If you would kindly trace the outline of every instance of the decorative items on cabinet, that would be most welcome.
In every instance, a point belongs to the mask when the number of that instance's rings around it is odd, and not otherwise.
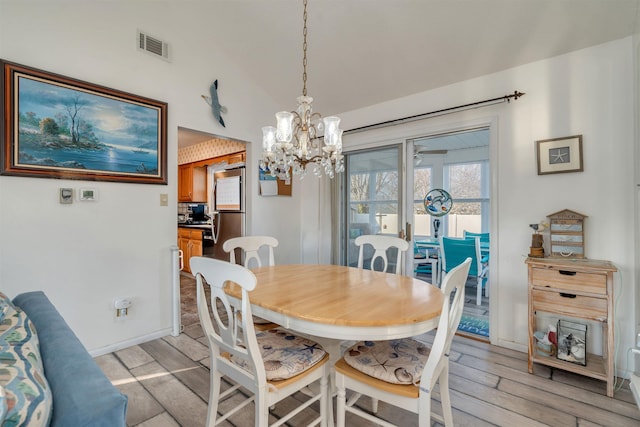
[[[533,257],[540,258],[544,257],[543,239],[543,235],[540,233],[547,228],[547,224],[543,223],[538,224],[530,224],[529,227],[533,229],[534,233],[532,236],[532,241],[530,249],[529,257]]]
[[[586,366],[586,352],[587,326],[588,325],[561,319],[558,322],[557,331],[558,343],[557,358],[566,361]]]
[[[550,256],[554,257],[573,258],[585,258],[584,235],[584,220],[587,216],[571,210],[565,209],[564,210],[548,215],[550,227]]]

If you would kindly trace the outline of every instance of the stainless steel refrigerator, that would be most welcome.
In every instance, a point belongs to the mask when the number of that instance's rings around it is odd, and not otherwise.
[[[213,213],[211,211],[214,243],[213,257],[222,260],[229,261],[229,254],[223,250],[223,243],[231,238],[245,235],[245,167],[239,167],[237,168],[214,172],[213,179]],[[236,259],[241,259],[240,254],[236,254]]]

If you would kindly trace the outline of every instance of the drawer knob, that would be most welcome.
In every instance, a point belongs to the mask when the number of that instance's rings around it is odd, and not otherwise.
[[[576,273],[575,271],[559,270],[559,272],[561,275],[574,276],[576,275]]]

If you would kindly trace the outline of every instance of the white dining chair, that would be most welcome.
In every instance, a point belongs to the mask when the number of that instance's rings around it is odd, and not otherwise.
[[[329,354],[317,343],[284,330],[278,329],[256,333],[253,323],[245,320],[252,318],[249,292],[255,289],[257,282],[254,273],[242,266],[211,258],[192,257],[190,263],[197,280],[197,303],[199,318],[210,348],[210,389],[206,427],[213,427],[239,411],[253,401],[255,405],[255,427],[268,426],[270,408],[285,398],[304,388],[306,393],[312,393],[311,397],[294,409],[284,405],[283,410],[289,411],[273,425],[281,425],[288,422],[301,411],[316,402],[320,403],[320,414],[309,425],[327,426],[328,420],[328,400]],[[241,287],[241,298],[238,306],[233,306],[223,288],[231,281]],[[218,408],[226,406],[240,397],[246,397],[246,390],[253,394],[219,417]],[[221,393],[221,377],[231,380],[235,385]],[[320,383],[319,391],[314,393],[308,386],[316,382]],[[204,287],[209,285],[211,293],[208,303]],[[234,316],[238,310],[243,316]]]
[[[241,264],[242,257],[244,257],[244,267],[248,268],[253,267],[259,267],[263,266],[263,260],[260,255],[259,251],[265,246],[267,255],[264,261],[266,265],[271,266],[275,265],[274,258],[274,249],[279,243],[277,239],[271,236],[242,236],[226,240],[223,244],[223,250],[230,254],[230,263],[235,264]],[[254,323],[259,330],[264,330],[274,328],[280,325],[268,321],[257,316],[253,316]],[[239,259],[236,258],[236,249],[240,249],[242,252]]]
[[[370,269],[375,270],[376,262],[379,258],[382,262],[382,272],[387,272],[389,265],[387,254],[388,249],[396,247],[395,274],[399,275],[401,271],[401,265],[402,253],[407,251],[409,246],[407,241],[398,237],[385,235],[361,235],[356,238],[354,242],[359,248],[358,268],[363,269],[364,265],[365,247],[368,245],[372,246],[374,252],[370,260]],[[378,410],[378,400],[374,398],[372,401],[372,406],[374,413]]]
[[[260,256],[259,251],[263,246],[267,248],[268,257],[265,260],[267,266],[271,266],[275,265],[274,258],[274,249],[279,243],[277,239],[271,236],[243,236],[229,239],[223,243],[223,250],[230,254],[230,262],[233,264],[237,263],[240,264],[240,260],[236,261],[235,249],[241,249],[244,254],[244,266],[248,268],[255,266],[261,267],[264,263]]]
[[[471,262],[470,257],[444,277],[441,289],[444,295],[444,301],[434,341],[430,349],[424,344],[412,338],[384,341],[370,341],[360,342],[349,348],[335,365],[335,378],[337,389],[337,427],[345,427],[346,411],[383,426],[393,426],[389,422],[353,406],[363,394],[386,402],[417,414],[419,427],[429,427],[431,418],[438,419],[431,411],[432,393],[437,382],[439,387],[443,416],[439,421],[448,427],[453,426],[453,420],[448,382],[449,370],[449,355],[451,344],[461,318],[463,309],[465,284]],[[346,390],[353,392],[348,401],[346,399]]]
[[[363,269],[364,267],[365,246],[369,245],[373,247],[374,251],[373,255],[370,261],[370,269],[373,270],[378,259],[382,260],[383,266],[380,271],[387,272],[389,265],[387,254],[388,248],[397,248],[397,253],[395,263],[395,273],[399,275],[401,271],[401,265],[402,253],[407,251],[409,246],[407,241],[398,237],[385,235],[361,235],[356,238],[354,242],[359,247],[358,268]]]

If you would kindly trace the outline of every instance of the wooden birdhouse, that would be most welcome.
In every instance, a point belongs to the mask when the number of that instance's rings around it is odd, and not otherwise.
[[[584,220],[586,216],[571,210],[567,209],[548,215],[549,220],[550,246],[550,257],[575,258],[585,258],[584,237]]]

